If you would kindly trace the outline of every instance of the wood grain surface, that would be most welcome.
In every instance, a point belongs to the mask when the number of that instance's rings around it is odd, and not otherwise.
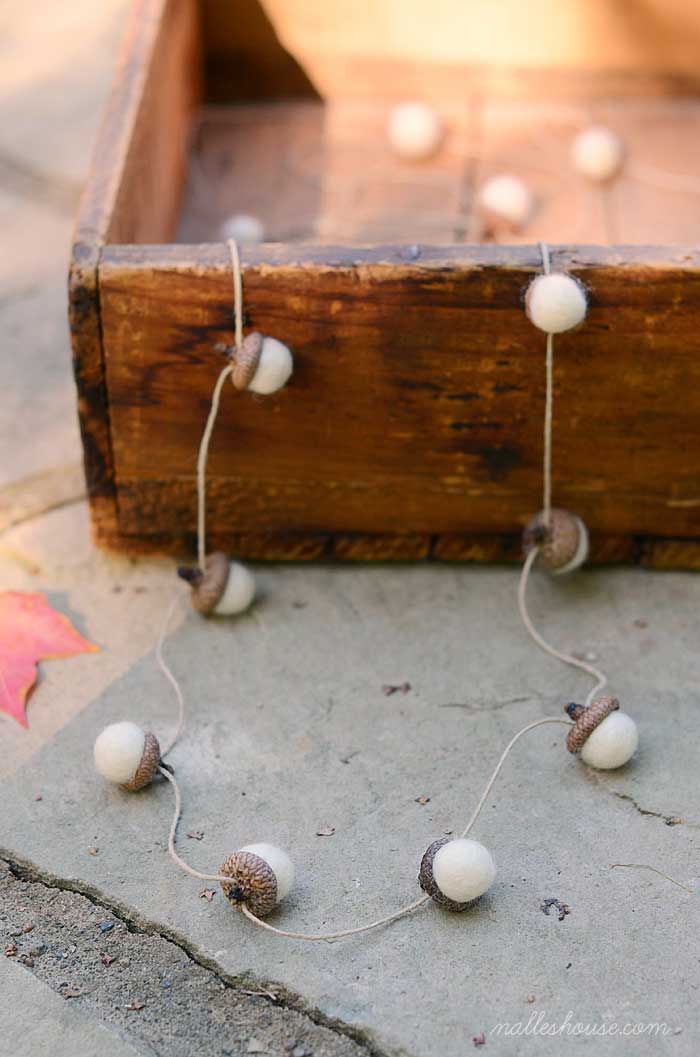
[[[353,245],[391,241],[401,244],[501,241],[510,244],[531,244],[540,239],[563,243],[653,244],[664,245],[700,243],[700,99],[694,98],[601,101],[516,100],[485,99],[465,91],[460,98],[439,105],[446,134],[443,147],[434,157],[413,165],[395,157],[386,138],[386,127],[391,108],[390,99],[344,99],[265,102],[224,107],[205,106],[198,114],[177,241],[189,243],[219,241],[224,222],[235,213],[253,214],[262,222],[266,242],[308,242]],[[627,150],[626,166],[614,184],[593,184],[574,173],[569,155],[575,133],[593,123],[604,124],[619,134]],[[477,194],[484,181],[501,174],[517,175],[531,190],[535,203],[531,218],[521,230],[487,228],[479,215]]]
[[[243,255],[246,324],[287,341],[295,352],[295,373],[288,388],[268,399],[226,390],[210,453],[208,507],[212,527],[234,535],[410,536],[416,555],[425,556],[433,536],[514,535],[540,503],[544,339],[522,312],[522,291],[541,265],[536,247],[420,247],[409,257],[394,248],[355,249],[263,247]],[[553,261],[581,279],[589,290],[590,312],[584,328],[555,339],[554,495],[557,503],[576,510],[600,537],[692,537],[698,533],[700,513],[700,336],[696,323],[700,290],[700,253],[637,249],[553,250]],[[225,246],[105,248],[101,268],[101,303],[121,534],[132,536],[192,534],[195,518],[194,465],[212,386],[225,361],[215,345],[231,340],[231,277]]]
[[[449,0],[437,11],[431,47],[415,21],[397,22],[395,0],[352,4],[351,32],[341,34],[346,0],[334,19],[318,0],[258,1],[137,0],[77,227],[70,281],[71,321],[88,484],[97,540],[126,550],[192,551],[195,525],[195,459],[214,381],[225,361],[217,345],[233,340],[230,260],[218,230],[233,211],[261,215],[272,243],[244,252],[245,325],[286,340],[296,356],[290,387],[268,399],[226,390],[211,450],[208,508],[210,542],[250,557],[303,560],[518,560],[520,527],[541,504],[541,438],[544,384],[544,338],[525,319],[522,293],[542,265],[536,239],[551,241],[554,263],[578,276],[588,289],[591,310],[583,328],[555,339],[554,497],[588,521],[595,561],[635,561],[660,567],[700,566],[700,253],[682,245],[700,242],[699,195],[654,180],[654,164],[688,177],[700,171],[699,100],[672,94],[698,87],[689,59],[699,20],[652,3],[638,35],[604,3],[575,3],[567,11],[541,0],[523,17],[557,33],[573,20],[588,27],[555,71],[541,62],[539,38],[498,59],[501,40],[474,65],[475,40],[460,37],[455,26],[481,3]],[[383,134],[390,105],[408,94],[422,94],[438,103],[449,132],[442,152],[424,166],[407,166],[391,157]],[[474,195],[483,178],[506,170],[529,181],[539,202],[531,224],[503,245],[464,243],[495,235],[479,228]],[[620,131],[636,164],[610,189],[585,189],[568,171],[568,146],[574,131],[594,119]],[[666,66],[649,47],[663,39],[668,43]],[[204,80],[206,105],[193,123]]]

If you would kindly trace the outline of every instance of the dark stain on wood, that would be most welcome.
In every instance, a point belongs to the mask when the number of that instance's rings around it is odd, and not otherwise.
[[[514,446],[506,444],[494,447],[489,446],[482,448],[480,455],[482,463],[489,478],[497,482],[505,481],[511,472],[523,463],[522,453]]]

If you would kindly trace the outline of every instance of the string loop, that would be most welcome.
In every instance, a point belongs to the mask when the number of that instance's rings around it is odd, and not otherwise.
[[[607,677],[602,671],[585,661],[559,650],[548,643],[536,629],[530,617],[527,607],[526,596],[528,580],[533,566],[539,552],[539,548],[533,547],[524,562],[519,582],[517,599],[519,612],[522,621],[530,636],[538,647],[551,656],[572,667],[585,672],[595,679],[596,683],[587,696],[585,703],[588,707],[596,696],[607,684]]]
[[[197,461],[197,559],[200,570],[204,572],[206,556],[206,471],[210,442],[218,413],[222,390],[226,380],[235,370],[235,355],[234,361],[223,368],[216,382],[204,431],[200,443]],[[227,243],[232,265],[234,304],[235,351],[239,350],[243,341],[243,301],[242,278],[239,249],[235,239],[229,239]]]
[[[282,937],[313,942],[324,941],[328,942],[361,934],[391,923],[408,915],[430,901],[430,895],[424,895],[392,913],[367,924],[335,932],[313,934],[290,931],[273,926],[254,915],[243,903],[240,909],[250,921],[264,929]],[[176,833],[182,810],[180,788],[174,776],[161,766],[160,772],[174,788],[175,807],[168,838],[168,850],[175,863],[186,873],[200,880],[230,883],[231,877],[200,872],[191,867],[180,857],[175,848]],[[474,825],[499,774],[514,745],[523,735],[542,725],[556,723],[571,727],[571,721],[558,717],[545,717],[526,725],[513,736],[504,750],[461,836],[465,838]]]
[[[549,644],[535,628],[528,611],[526,595],[529,575],[541,549],[534,545],[526,557],[519,580],[517,600],[520,617],[528,633],[537,646],[551,656],[570,666],[586,672],[596,681],[585,702],[588,707],[594,698],[607,684],[607,677],[602,671],[590,664],[560,650]],[[551,526],[553,403],[554,399],[553,369],[554,351],[553,334],[546,333],[546,388],[543,439],[543,518],[546,526]],[[539,246],[544,274],[551,274],[551,264],[549,247],[546,242],[540,241]]]

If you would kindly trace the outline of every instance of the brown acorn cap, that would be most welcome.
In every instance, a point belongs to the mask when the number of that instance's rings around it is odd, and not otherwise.
[[[472,907],[478,902],[478,898],[464,902],[457,902],[450,899],[442,893],[434,879],[433,870],[433,862],[436,854],[441,847],[450,842],[452,838],[442,837],[431,844],[425,852],[421,861],[418,880],[421,889],[443,908],[456,912],[460,912]]]
[[[258,332],[252,332],[245,336],[239,348],[234,350],[233,357],[235,365],[232,375],[232,380],[235,387],[240,390],[244,390],[248,388],[258,368],[264,339],[262,334]]]
[[[571,512],[558,508],[551,508],[549,524],[545,521],[545,514],[542,510],[527,523],[523,535],[523,544],[526,555],[535,546],[539,547],[539,560],[544,567],[553,571],[565,567],[576,555],[579,544],[581,529],[580,520]]]
[[[574,720],[574,724],[568,733],[566,743],[568,751],[574,754],[578,753],[591,733],[606,717],[619,708],[619,699],[608,696],[603,696],[587,706],[571,703],[564,706],[564,711]]]
[[[277,880],[274,872],[267,862],[259,856],[251,852],[239,850],[228,857],[220,867],[218,873],[232,877],[232,883],[221,882],[222,889],[227,899],[234,905],[245,904],[256,917],[264,917],[272,911],[277,903]]]
[[[127,791],[137,791],[150,784],[157,772],[161,762],[161,756],[159,743],[156,737],[150,732],[145,732],[144,747],[140,763],[132,779],[126,783],[122,783],[121,788]]]
[[[214,552],[206,557],[204,571],[197,568],[181,567],[177,570],[180,577],[190,583],[192,589],[191,594],[191,602],[194,609],[203,615],[207,615],[212,612],[223,595],[229,577],[229,558],[222,552]]]

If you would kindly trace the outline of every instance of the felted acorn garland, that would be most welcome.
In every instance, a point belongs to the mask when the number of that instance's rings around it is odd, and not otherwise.
[[[567,274],[550,271],[549,249],[541,243],[544,273],[533,280],[525,296],[526,311],[533,324],[546,333],[546,388],[543,467],[544,495],[543,510],[528,522],[523,535],[525,558],[518,591],[518,605],[523,622],[535,643],[551,655],[595,677],[596,685],[585,704],[565,704],[566,718],[546,717],[527,724],[511,738],[500,758],[463,833],[455,838],[442,837],[429,845],[419,864],[418,883],[424,895],[391,914],[367,924],[332,933],[309,934],[286,931],[263,921],[287,895],[293,884],[294,866],[287,852],[265,841],[244,846],[227,857],[216,875],[199,872],[182,860],[175,848],[176,831],[181,812],[180,788],[169,766],[162,761],[178,737],[184,715],[184,702],[178,682],[162,658],[162,645],[172,606],[156,649],[159,662],[180,703],[180,724],[170,743],[162,753],[156,736],[131,722],[114,723],[99,734],[94,749],[95,766],[103,777],[130,792],[141,790],[159,774],[173,786],[176,804],[167,847],[173,859],[187,873],[201,879],[219,881],[228,901],[259,926],[283,936],[308,940],[330,940],[361,933],[406,916],[430,900],[450,911],[467,911],[492,886],[497,869],[489,849],[468,836],[512,747],[525,733],[551,722],[567,725],[567,749],[590,767],[608,769],[623,766],[637,749],[637,726],[612,696],[593,699],[607,681],[604,674],[586,662],[551,647],[534,628],[526,607],[526,586],[535,561],[555,576],[570,573],[582,566],[588,554],[588,532],[579,516],[551,506],[552,405],[553,401],[553,335],[580,325],[586,317],[587,299],[582,286]],[[287,347],[275,339],[255,334],[242,338],[242,285],[238,247],[230,242],[234,278],[236,335],[231,362],[221,373],[215,387],[198,459],[198,568],[178,571],[190,583],[192,607],[203,616],[241,613],[251,605],[255,591],[252,573],[222,553],[205,554],[204,515],[206,458],[223,386],[230,375],[236,387],[270,394],[285,385],[292,373],[292,357]]]

